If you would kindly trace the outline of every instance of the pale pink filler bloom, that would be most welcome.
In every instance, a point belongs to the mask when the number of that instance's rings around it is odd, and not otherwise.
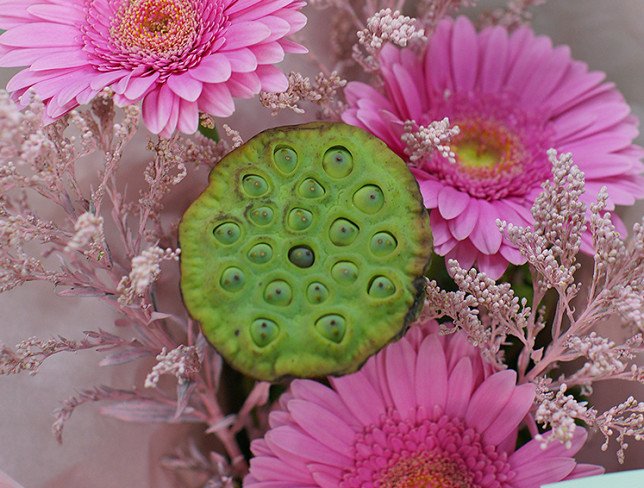
[[[413,169],[430,212],[435,251],[448,259],[456,259],[464,269],[474,265],[496,280],[506,270],[508,263],[522,264],[526,261],[514,245],[501,235],[495,222],[498,218],[520,226],[532,225],[533,219],[530,210],[543,182],[552,175],[546,151],[552,147],[561,152],[572,152],[576,163],[586,175],[586,193],[581,197],[587,205],[594,200],[602,186],[607,186],[610,197],[609,211],[616,205],[631,205],[644,195],[641,158],[644,152],[632,142],[638,134],[638,122],[613,84],[604,82],[604,73],[589,71],[586,64],[573,60],[567,46],[553,47],[550,38],[535,35],[531,29],[524,26],[511,33],[499,26],[486,28],[478,33],[466,17],[441,21],[421,58],[412,50],[385,46],[381,52],[380,73],[384,82],[383,93],[359,81],[350,83],[345,90],[349,105],[342,120],[373,132],[405,159],[404,123],[409,120],[425,127],[446,117],[461,129],[450,145],[457,157],[451,162],[437,151],[417,162]],[[581,250],[592,252],[592,238],[586,232]]]
[[[253,442],[250,472],[243,483],[246,488],[370,488],[472,488],[477,487],[536,488],[545,483],[602,473],[598,466],[577,464],[573,457],[585,442],[586,431],[577,427],[569,449],[557,442],[552,442],[544,450],[536,439],[515,450],[518,428],[533,404],[535,390],[532,384],[516,385],[516,372],[509,370],[493,373],[462,332],[447,336],[438,335],[436,321],[412,327],[406,336],[369,359],[359,372],[339,378],[330,378],[331,388],[310,380],[295,380],[280,400],[280,408],[270,414],[270,428],[264,438]]]
[[[0,0],[0,29],[8,30],[0,38],[0,67],[28,66],[8,83],[7,89],[26,104],[28,100],[27,92],[32,89],[46,104],[48,118],[54,119],[89,101],[107,86],[115,92],[117,104],[128,105],[142,101],[144,122],[153,133],[168,137],[178,130],[185,133],[197,131],[200,111],[218,117],[229,117],[235,109],[233,98],[250,98],[261,91],[280,92],[288,89],[287,77],[273,65],[283,60],[286,52],[303,53],[306,49],[287,38],[305,25],[306,17],[299,11],[306,3],[298,0]]]

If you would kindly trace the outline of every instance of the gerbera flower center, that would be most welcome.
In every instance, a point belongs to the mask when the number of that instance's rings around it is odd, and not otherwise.
[[[550,139],[552,131],[547,125],[547,121],[538,113],[527,113],[519,109],[511,96],[494,96],[486,94],[453,94],[443,100],[429,116],[428,120],[439,120],[446,116],[460,128],[460,134],[452,140],[451,147],[457,157],[457,164],[453,164],[438,154],[431,155],[422,165],[425,170],[458,189],[475,197],[493,200],[510,196],[523,196],[534,187],[534,181],[543,181],[550,176],[550,165],[547,158],[547,150],[552,146]]]
[[[352,467],[344,472],[339,488],[350,488],[362,486],[372,486],[380,488],[472,488],[476,486],[489,486],[504,487],[515,475],[507,461],[507,454],[497,451],[495,446],[486,444],[477,431],[465,424],[462,419],[445,416],[437,406],[433,413],[428,415],[423,408],[418,408],[413,418],[402,419],[397,411],[391,410],[384,415],[379,423],[368,427],[355,438]]]
[[[472,481],[473,475],[467,471],[467,467],[444,456],[435,456],[428,452],[415,457],[402,459],[384,473],[379,481],[379,487],[414,488],[470,488],[474,486]]]
[[[453,140],[452,149],[456,154],[458,162],[466,168],[478,169],[493,168],[498,165],[508,166],[523,156],[523,149],[520,141],[500,124],[491,121],[479,120],[466,120],[456,124],[461,130],[460,134]]]
[[[129,0],[122,3],[113,21],[110,33],[115,43],[125,51],[142,54],[167,56],[180,53],[193,43],[197,34],[197,14],[190,0]]]

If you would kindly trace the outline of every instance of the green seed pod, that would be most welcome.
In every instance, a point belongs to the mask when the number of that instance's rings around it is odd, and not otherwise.
[[[354,372],[367,358],[402,333],[424,300],[424,275],[431,251],[429,221],[417,184],[404,162],[380,141],[355,127],[333,123],[315,123],[306,125],[280,128],[263,132],[224,158],[211,173],[210,185],[186,212],[180,226],[182,295],[189,312],[201,325],[205,336],[232,366],[257,379],[271,380],[283,377],[313,377]]]

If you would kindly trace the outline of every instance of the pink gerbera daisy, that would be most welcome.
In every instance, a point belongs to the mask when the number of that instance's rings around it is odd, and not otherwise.
[[[520,226],[533,224],[530,208],[541,189],[540,184],[552,175],[546,151],[552,147],[561,152],[572,152],[576,163],[586,175],[585,203],[594,199],[602,186],[608,187],[611,209],[617,204],[627,205],[644,196],[644,180],[641,176],[643,150],[631,143],[638,133],[636,120],[614,85],[603,82],[604,74],[590,71],[584,63],[572,60],[568,46],[553,47],[548,37],[536,37],[528,27],[522,27],[510,34],[502,27],[489,27],[478,33],[466,17],[441,21],[421,60],[412,50],[386,46],[381,53],[381,74],[384,81],[384,94],[363,83],[350,83],[345,92],[350,107],[343,115],[344,121],[362,127],[379,137],[405,158],[405,146],[401,140],[404,122],[412,119],[419,127],[447,117],[462,131],[453,141],[452,149],[456,154],[455,163],[436,153],[419,162],[414,170],[430,212],[436,252],[468,269],[473,264],[493,278],[499,278],[509,263],[522,264],[525,260],[516,249],[497,229],[496,220],[501,219]],[[592,253],[592,242],[588,233],[583,240],[582,250]]]
[[[46,103],[48,117],[55,119],[91,99],[106,86],[115,91],[117,102],[125,106],[143,100],[143,117],[148,129],[167,138],[177,129],[185,133],[193,133],[197,130],[200,111],[219,117],[227,117],[234,112],[233,97],[249,98],[263,90],[280,92],[287,89],[288,81],[284,74],[273,66],[284,58],[285,52],[307,52],[303,47],[286,38],[306,25],[306,18],[299,10],[306,2],[299,0],[20,0],[0,0],[0,29],[8,30],[0,38],[0,67],[29,66],[10,81],[7,88],[19,98],[31,89]]]
[[[340,378],[331,378],[331,388],[310,380],[296,380],[280,400],[281,408],[270,415],[270,429],[262,440],[254,440],[250,472],[244,483],[245,488],[354,488],[362,487],[399,488],[472,488],[477,487],[536,488],[543,484],[603,472],[600,467],[577,464],[572,457],[583,445],[587,433],[577,427],[569,450],[555,440],[544,450],[536,439],[515,450],[518,429],[534,401],[534,387],[530,384],[516,386],[516,372],[509,370],[493,373],[482,361],[480,355],[461,332],[446,337],[438,335],[436,322],[412,328],[406,336],[371,358],[359,372]]]

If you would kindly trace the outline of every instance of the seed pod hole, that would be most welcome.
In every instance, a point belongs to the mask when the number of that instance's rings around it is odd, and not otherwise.
[[[379,232],[374,235],[371,240],[370,244],[370,248],[373,254],[379,257],[386,256],[392,253],[396,248],[398,243],[395,237],[391,234],[387,232]]]
[[[240,269],[236,267],[228,267],[222,274],[220,280],[220,284],[222,288],[230,292],[236,292],[242,289],[245,283],[245,276],[244,272]]]
[[[241,230],[238,224],[231,222],[227,222],[218,226],[213,230],[213,234],[217,240],[221,243],[225,245],[230,245],[236,242],[240,238],[241,234]]]
[[[350,284],[356,281],[358,274],[358,270],[357,266],[353,263],[349,261],[340,261],[332,267],[331,273],[333,277],[338,283],[345,284]]]
[[[340,343],[344,337],[346,330],[346,320],[342,316],[335,314],[329,314],[318,319],[315,324],[315,327],[318,333],[323,337],[335,343]]]
[[[307,229],[312,224],[313,215],[310,211],[300,208],[295,208],[289,212],[288,219],[288,224],[290,228],[297,231],[301,231]]]
[[[288,254],[288,258],[291,263],[300,268],[308,268],[312,266],[315,261],[315,257],[314,253],[310,247],[302,245],[298,245],[300,246],[295,246],[290,249]]]
[[[250,211],[250,218],[254,224],[259,226],[263,226],[267,225],[271,223],[273,219],[274,213],[273,209],[269,207],[259,207]]]
[[[372,279],[368,288],[368,294],[375,298],[384,298],[388,297],[392,295],[396,292],[396,288],[393,282],[388,278],[384,276],[378,276]]]
[[[272,320],[262,318],[256,320],[251,324],[250,331],[251,338],[256,345],[260,347],[265,347],[276,339],[279,334],[279,326]]]
[[[315,304],[324,303],[322,302],[326,301],[329,295],[329,291],[327,287],[323,284],[319,282],[312,282],[307,288],[307,298],[310,303]]]
[[[384,205],[385,201],[384,195],[380,187],[373,185],[366,185],[360,189],[354,194],[353,201],[357,208],[363,212],[369,214],[374,214],[381,210]]]
[[[329,238],[336,246],[347,246],[353,243],[359,234],[359,229],[357,225],[346,219],[341,218],[334,221],[329,230]]]
[[[300,185],[298,189],[299,195],[305,198],[317,198],[321,197],[325,194],[325,190],[323,186],[316,180],[312,178],[306,178]]]
[[[287,306],[292,302],[293,295],[291,286],[286,282],[282,280],[276,280],[267,285],[264,292],[264,299],[269,304],[279,306]]]
[[[276,165],[278,169],[284,173],[289,174],[293,172],[297,165],[298,161],[298,156],[294,149],[290,147],[286,146],[279,146],[275,151],[273,157]]]
[[[325,153],[323,161],[323,167],[326,173],[333,178],[343,178],[349,175],[353,169],[353,156],[347,149],[341,146],[334,146]]]
[[[273,255],[273,250],[271,246],[267,244],[263,243],[259,243],[254,246],[249,250],[248,255],[248,259],[252,262],[256,264],[263,264],[267,263],[272,259]]]
[[[243,178],[242,183],[243,189],[247,196],[254,197],[258,197],[262,196],[268,192],[269,186],[267,182],[263,177],[256,175],[248,175]]]

